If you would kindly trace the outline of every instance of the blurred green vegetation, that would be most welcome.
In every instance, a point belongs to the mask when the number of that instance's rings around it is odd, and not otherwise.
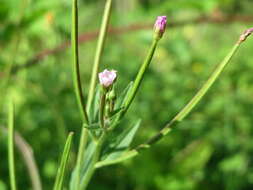
[[[88,189],[101,190],[115,189],[120,190],[211,190],[215,189],[226,190],[253,190],[253,125],[253,74],[253,39],[251,38],[244,44],[218,81],[193,112],[168,135],[151,149],[137,157],[120,165],[111,166],[98,170]],[[17,65],[21,66],[32,60],[36,54],[58,46],[70,39],[71,23],[71,0],[36,1],[26,0],[1,0],[0,11],[0,127],[6,126],[6,103],[9,96],[14,96],[16,105],[16,129],[33,148],[43,184],[43,189],[51,189],[68,131],[75,131],[73,154],[68,170],[73,168],[81,124],[72,86],[71,65],[71,50],[67,48],[56,53],[52,53],[37,62],[31,67],[27,67],[14,74],[9,74]],[[146,76],[140,92],[129,112],[125,124],[142,117],[142,124],[134,144],[140,143],[155,133],[179,111],[194,94],[216,65],[226,54],[243,30],[251,26],[250,19],[243,19],[252,14],[253,0],[115,0],[111,23],[114,28],[132,25],[152,25],[157,15],[168,15],[168,23],[186,21],[207,17],[217,19],[234,16],[239,19],[232,19],[227,22],[214,23],[207,20],[200,24],[188,22],[181,26],[168,28],[158,48],[154,59]],[[117,91],[122,90],[134,77],[146,53],[152,38],[152,27],[144,29],[108,35],[102,68],[112,68],[118,70]],[[81,34],[98,30],[103,10],[104,1],[94,0],[79,0],[79,30]],[[96,43],[94,38],[80,44],[80,57],[82,77],[86,94],[88,88]],[[0,131],[0,190],[9,190],[6,136]],[[19,152],[16,150],[16,165],[18,189],[30,190],[31,187],[28,174]]]

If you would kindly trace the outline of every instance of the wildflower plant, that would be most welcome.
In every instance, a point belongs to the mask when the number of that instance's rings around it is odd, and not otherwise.
[[[112,0],[106,1],[103,19],[98,40],[97,49],[95,55],[93,68],[88,96],[87,103],[83,93],[83,85],[80,74],[78,43],[78,13],[77,0],[73,0],[72,13],[72,27],[73,81],[76,97],[82,120],[82,126],[80,126],[80,137],[79,144],[75,166],[72,172],[69,187],[70,190],[85,190],[96,170],[106,166],[119,163],[136,156],[143,150],[149,148],[158,141],[170,132],[171,128],[184,119],[192,110],[206,93],[216,80],[241,45],[253,31],[253,28],[249,29],[242,33],[238,40],[221,63],[215,69],[207,80],[196,94],[178,113],[174,118],[170,121],[159,131],[145,142],[135,147],[130,147],[138,129],[141,125],[140,119],[132,126],[121,128],[121,122],[125,117],[139,90],[145,78],[145,74],[150,65],[157,46],[166,31],[167,16],[158,16],[155,22],[153,32],[153,39],[144,61],[141,65],[133,82],[130,82],[122,92],[116,92],[115,87],[117,80],[121,80],[120,73],[114,70],[110,70],[106,69],[100,72],[101,60],[101,56],[104,50],[104,46],[112,7]],[[61,159],[53,190],[58,190],[63,189],[64,178],[66,167],[70,152],[73,133],[70,133],[67,139]],[[8,141],[9,159],[10,178],[12,190],[16,190],[15,179],[13,144],[14,112],[13,106],[11,103],[9,114],[9,137]],[[79,136],[78,133],[75,137]]]

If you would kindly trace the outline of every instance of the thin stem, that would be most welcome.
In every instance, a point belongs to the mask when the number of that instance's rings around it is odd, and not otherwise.
[[[73,62],[73,79],[75,90],[75,92],[80,111],[82,118],[84,123],[89,124],[89,120],[88,115],[86,111],[82,90],[80,73],[79,64],[78,40],[78,9],[77,0],[73,0],[72,3],[72,42]],[[76,170],[77,174],[77,183],[75,184],[77,188],[77,190],[79,189],[80,179],[81,162],[82,162],[85,149],[87,142],[88,131],[83,126],[82,128],[82,132],[80,137],[78,154]]]
[[[134,99],[139,88],[144,77],[144,75],[150,64],[156,48],[159,40],[153,39],[153,41],[146,58],[141,66],[141,67],[138,72],[132,87],[130,90],[130,92],[126,100],[123,105],[123,109],[120,113],[115,120],[116,121],[112,124],[111,129],[115,128],[120,120],[125,114],[129,108],[131,104]]]
[[[82,129],[79,146],[77,159],[76,170],[77,173],[75,174],[77,175],[76,180],[75,189],[78,190],[80,189],[80,181],[81,167],[84,156],[85,150],[86,144],[87,146],[88,136],[88,131],[85,127],[84,125],[82,128]]]
[[[175,125],[179,122],[183,120],[197,104],[206,93],[216,80],[221,73],[225,67],[229,62],[238,49],[241,43],[236,43],[228,54],[224,59],[216,68],[208,79],[203,85],[200,89],[184,108],[167,124],[165,126],[161,131],[152,137],[145,143],[138,146],[135,150],[140,150],[144,148],[148,148],[153,144],[160,140],[162,138],[169,133],[171,127]]]
[[[127,111],[136,95],[137,92],[144,77],[144,75],[147,69],[150,64],[154,54],[156,48],[159,41],[154,39],[152,43],[151,47],[146,58],[144,62],[139,70],[130,92],[130,93],[123,106],[124,108],[122,115],[124,115]]]
[[[80,188],[80,190],[85,190],[88,185],[90,180],[94,173],[96,169],[95,164],[96,166],[96,164],[99,160],[102,146],[107,136],[107,135],[104,131],[100,138],[98,142],[97,143],[95,151],[93,157],[92,155],[92,159],[89,165],[89,167],[82,181]]]
[[[72,45],[73,63],[73,79],[75,90],[76,97],[83,121],[84,122],[89,123],[88,115],[85,109],[85,104],[83,95],[82,90],[81,79],[80,75],[79,62],[78,43],[78,13],[77,0],[73,0],[72,7]]]
[[[104,47],[106,36],[107,34],[109,21],[111,13],[112,1],[113,0],[107,0],[105,6],[104,13],[100,30],[97,46],[95,55],[93,68],[90,85],[88,97],[87,108],[88,112],[89,112],[91,105],[92,101],[94,98],[95,90],[97,79],[98,72]]]
[[[11,101],[9,105],[8,122],[8,156],[9,170],[10,180],[11,190],[16,190],[16,186],[15,171],[14,151],[14,106],[12,102]]]

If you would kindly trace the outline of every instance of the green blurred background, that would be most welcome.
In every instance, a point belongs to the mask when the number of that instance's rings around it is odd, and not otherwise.
[[[241,32],[253,24],[252,10],[253,0],[115,0],[111,21],[111,31],[107,39],[101,69],[112,68],[118,71],[117,91],[121,91],[134,77],[145,56],[152,39],[152,26],[157,15],[167,15],[169,24],[166,33],[160,43],[150,68],[145,77],[144,83],[129,112],[125,124],[130,123],[138,118],[142,118],[142,125],[132,146],[142,142],[154,134],[185,105],[237,40]],[[68,131],[75,131],[75,143],[68,171],[72,170],[77,147],[81,123],[72,86],[71,65],[71,51],[69,47],[62,48],[70,38],[71,24],[71,0],[1,0],[0,5],[0,150],[0,190],[9,190],[7,159],[7,139],[2,129],[7,123],[6,106],[7,98],[14,95],[16,107],[16,130],[23,136],[33,149],[39,169],[44,189],[52,189],[58,163]],[[99,190],[211,190],[253,190],[253,74],[253,39],[251,38],[241,48],[225,71],[201,102],[186,119],[173,129],[171,133],[157,144],[137,157],[122,164],[103,168],[97,172],[88,189]],[[96,43],[95,35],[100,25],[104,4],[104,0],[79,0],[79,31],[82,36],[80,47],[80,60],[83,83],[87,94]],[[16,150],[16,165],[18,190],[31,190],[29,176],[20,153]],[[67,187],[69,175],[65,181]]]

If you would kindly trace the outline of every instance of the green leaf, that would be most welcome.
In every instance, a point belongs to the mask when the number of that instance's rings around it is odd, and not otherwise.
[[[63,153],[61,159],[60,165],[58,169],[56,178],[54,186],[54,190],[61,190],[63,185],[63,181],[65,173],[66,165],[69,157],[71,145],[72,142],[73,132],[70,132],[67,139],[65,144]]]
[[[118,109],[122,109],[123,104],[126,100],[133,85],[133,84],[132,80],[123,91],[117,99],[115,106],[116,111]]]
[[[104,155],[102,161],[100,162],[107,162],[111,164],[113,164],[113,161],[119,159],[128,149],[130,145],[134,138],[137,131],[140,126],[141,122],[141,120],[138,120],[135,125],[131,126],[120,135],[119,136],[113,144],[111,144],[111,146],[107,152],[109,152]]]

